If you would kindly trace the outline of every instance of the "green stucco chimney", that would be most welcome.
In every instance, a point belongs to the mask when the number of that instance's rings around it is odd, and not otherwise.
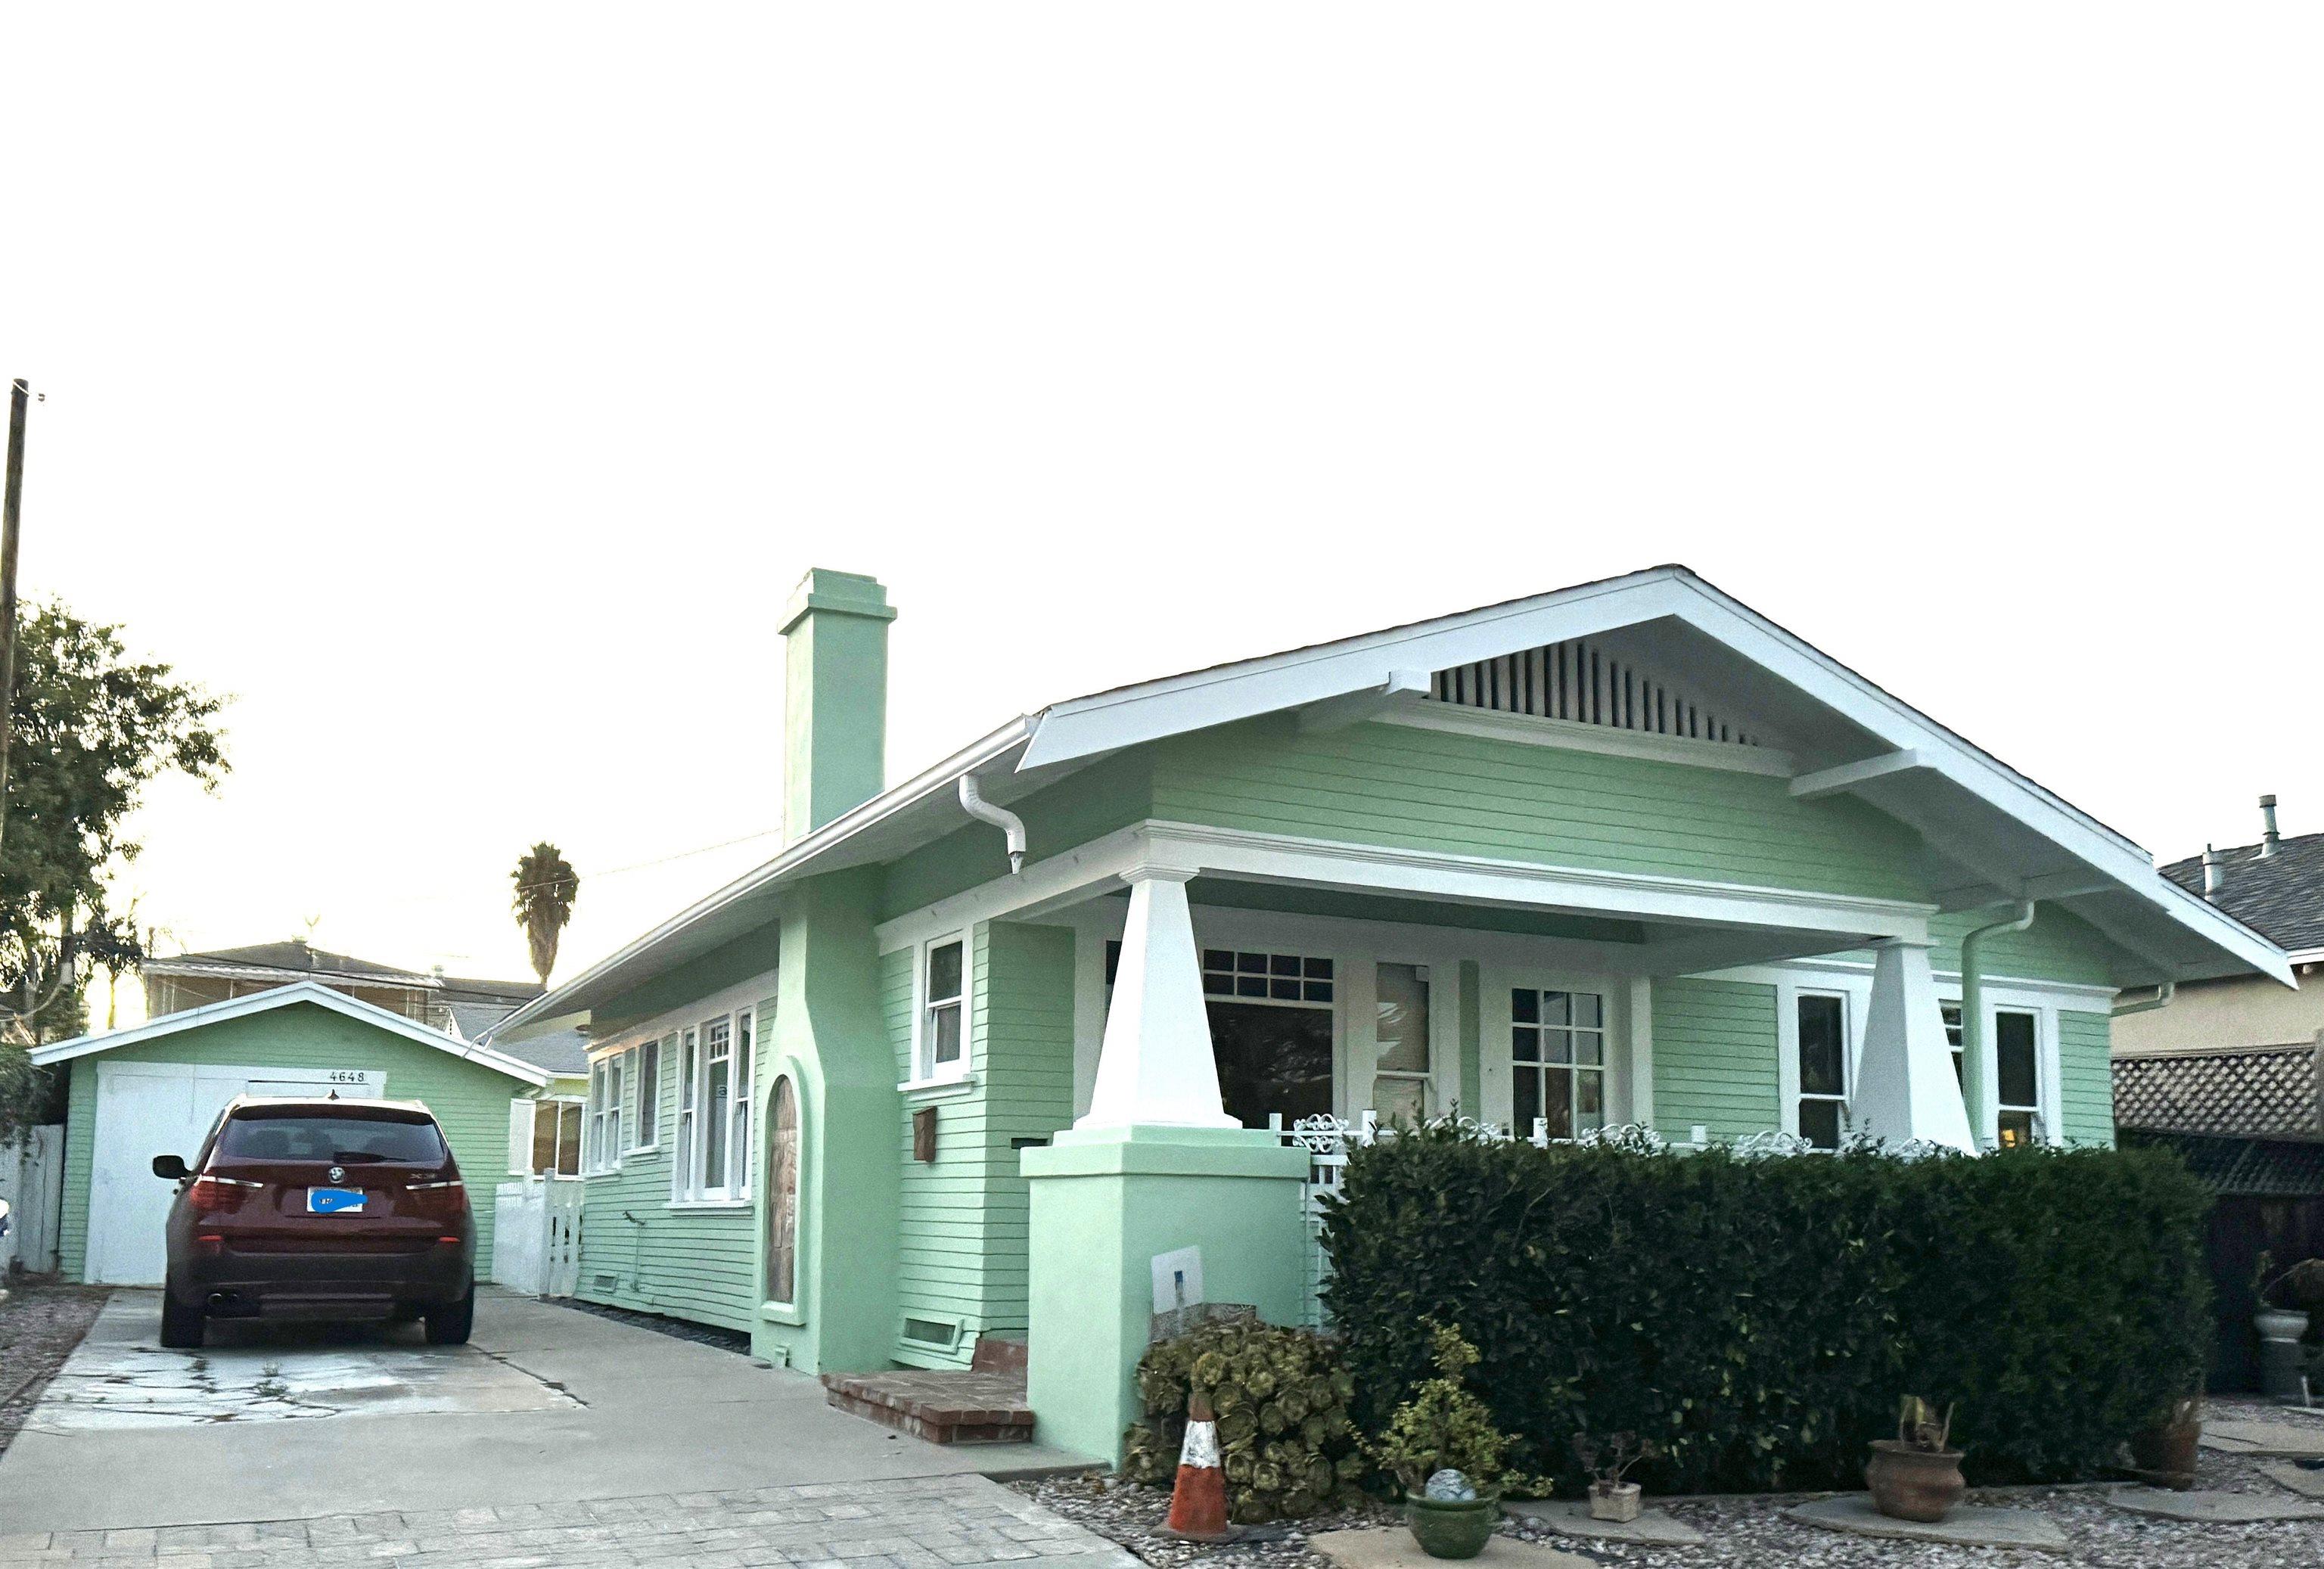
[[[786,641],[785,786],[784,840],[793,843],[878,794],[883,789],[887,624],[896,615],[881,584],[866,576],[816,568],[807,572],[792,596],[781,630]]]

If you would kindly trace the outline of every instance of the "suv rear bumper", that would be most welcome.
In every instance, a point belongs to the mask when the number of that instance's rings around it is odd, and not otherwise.
[[[218,1317],[315,1318],[385,1317],[401,1308],[443,1306],[460,1301],[473,1289],[473,1260],[468,1247],[438,1246],[399,1253],[269,1253],[233,1251],[191,1260],[168,1287],[182,1304],[200,1306]]]

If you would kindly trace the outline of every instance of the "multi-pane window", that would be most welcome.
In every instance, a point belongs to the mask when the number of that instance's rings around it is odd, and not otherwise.
[[[2039,1121],[2038,1029],[2034,1013],[2006,1010],[1996,1012],[1994,1022],[1998,1108],[1997,1129],[1999,1144],[2007,1149],[2035,1142]]]
[[[1796,999],[1797,1061],[1798,1074],[1797,1128],[1798,1135],[1818,1149],[1835,1149],[1840,1146],[1846,1097],[1847,1047],[1845,999],[1837,995],[1803,992]]]
[[[723,1192],[726,1186],[729,1143],[728,1115],[732,1089],[733,1029],[730,1018],[707,1021],[701,1029],[703,1060],[703,1156],[699,1186]]]
[[[1997,1009],[1992,1017],[1996,1069],[1997,1131],[2000,1146],[2013,1148],[2035,1142],[2040,1135],[2038,1018],[2032,1011]],[[1963,1079],[1964,1035],[1960,1005],[1944,1002],[1941,1009],[1959,1083]]]
[[[1370,1105],[1383,1121],[1397,1119],[1417,1124],[1430,1112],[1428,1093],[1432,1069],[1430,1041],[1431,1009],[1427,967],[1413,964],[1377,964],[1376,1041],[1377,1053]]]
[[[922,982],[922,1011],[916,1060],[916,1077],[923,1081],[956,1078],[965,1074],[965,973],[964,940],[954,937],[930,944],[924,954]]]
[[[1548,1138],[1563,1140],[1605,1125],[1605,1034],[1603,997],[1597,993],[1519,987],[1511,993],[1512,1115],[1514,1131],[1521,1137],[1530,1133],[1536,1121],[1545,1124]]]
[[[631,1066],[633,1130],[632,1149],[656,1148],[659,1139],[659,1081],[663,1048],[660,1039],[650,1039],[625,1055]]]
[[[534,1174],[577,1175],[581,1169],[581,1147],[586,1105],[577,1099],[544,1099],[530,1101],[531,1122],[528,1170]]]
[[[753,1103],[754,1022],[752,1012],[744,1009],[734,1015],[731,1096],[726,1112],[733,1190],[737,1197],[748,1192],[752,1146],[750,1129]]]
[[[675,1109],[673,1185],[676,1196],[685,1196],[694,1188],[694,1158],[697,1142],[696,1029],[690,1027],[676,1033],[677,1089]]]
[[[1243,1000],[1328,1004],[1333,1001],[1333,963],[1330,958],[1206,948],[1203,954],[1203,985],[1207,995]]]
[[[586,1162],[590,1172],[605,1172],[617,1169],[622,1148],[624,1058],[619,1055],[598,1058],[591,1066],[589,1080]]]
[[[752,1084],[755,1053],[755,1018],[752,1010],[744,1009],[709,1019],[664,1038],[663,1044],[675,1059],[676,1081],[671,1112],[672,1196],[680,1201],[739,1202],[749,1195],[753,1158],[751,1129]]]

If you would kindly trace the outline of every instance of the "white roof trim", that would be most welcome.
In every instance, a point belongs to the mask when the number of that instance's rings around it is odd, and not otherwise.
[[[161,1038],[177,1033],[297,1003],[311,1003],[482,1066],[538,1088],[548,1084],[556,1075],[491,1048],[472,1044],[309,980],[171,1014],[127,1029],[97,1033],[34,1048],[30,1054],[32,1062],[42,1066]]]

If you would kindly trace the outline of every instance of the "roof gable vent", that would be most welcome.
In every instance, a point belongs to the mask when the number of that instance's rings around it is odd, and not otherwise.
[[[1433,678],[1432,697],[1436,700],[1471,707],[1688,739],[1757,746],[1762,741],[1728,716],[1717,714],[1672,683],[1581,638],[1439,671]]]

